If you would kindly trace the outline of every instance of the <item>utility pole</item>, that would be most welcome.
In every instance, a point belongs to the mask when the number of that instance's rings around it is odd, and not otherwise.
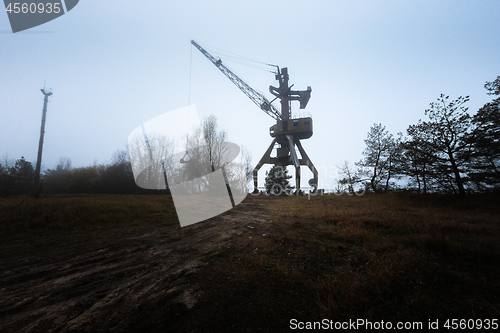
[[[42,115],[40,135],[39,145],[38,152],[36,168],[35,173],[35,191],[39,191],[40,173],[41,164],[42,156],[43,144],[45,124],[46,118],[47,107],[48,101],[48,97],[52,95],[52,92],[49,90],[44,88],[40,90],[44,95],[44,102]]]

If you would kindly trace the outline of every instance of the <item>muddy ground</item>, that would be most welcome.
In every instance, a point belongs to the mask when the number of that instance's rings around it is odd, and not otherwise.
[[[443,324],[451,318],[474,319],[475,331],[493,331],[479,325],[499,318],[500,299],[498,239],[500,235],[498,196],[479,196],[460,201],[451,196],[417,196],[402,194],[373,195],[360,196],[319,196],[314,198],[249,196],[234,209],[212,219],[181,228],[177,220],[171,198],[164,196],[116,196],[112,195],[66,196],[43,199],[14,198],[0,202],[0,332],[184,332],[205,333],[236,332],[282,332],[291,329],[292,318],[304,322],[328,319],[345,322],[351,319],[365,319],[371,321],[426,323],[436,320]],[[370,331],[347,328],[345,332]]]
[[[201,287],[203,276],[200,272],[210,263],[209,257],[230,240],[248,239],[245,235],[255,226],[270,220],[258,201],[246,200],[235,209],[204,222],[181,228],[178,221],[157,221],[166,225],[157,232],[124,239],[100,246],[81,246],[53,253],[28,256],[16,256],[0,259],[0,332],[120,331],[171,331],[169,327],[182,332],[184,316],[198,301],[204,292]]]

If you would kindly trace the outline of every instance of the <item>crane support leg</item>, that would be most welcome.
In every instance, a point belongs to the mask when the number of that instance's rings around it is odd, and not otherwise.
[[[308,166],[311,171],[313,174],[313,178],[308,181],[309,185],[313,187],[313,188],[312,192],[316,192],[318,185],[318,172],[314,166],[312,162],[306,153],[299,140],[298,142],[297,140],[296,144],[298,148],[301,155],[302,159],[300,159],[300,164]]]
[[[287,137],[289,145],[290,157],[291,161],[296,168],[300,167],[300,163],[296,153],[295,148],[293,137],[292,135],[287,135]]]
[[[263,165],[266,164],[270,164],[271,162],[271,158],[270,156],[276,142],[276,138],[274,138],[271,144],[253,171],[254,189],[254,193],[258,193],[258,172]]]
[[[300,162],[298,158],[296,153],[295,148],[294,140],[292,135],[287,135],[288,142],[289,144],[290,158],[292,163],[295,167],[296,193],[300,193],[300,178],[301,174],[300,167]]]
[[[300,190],[300,185],[301,171],[300,166],[295,168],[296,185],[296,189],[295,194],[299,195],[299,194],[303,193]]]

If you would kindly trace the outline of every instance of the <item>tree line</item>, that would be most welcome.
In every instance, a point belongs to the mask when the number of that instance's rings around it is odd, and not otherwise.
[[[190,192],[206,192],[219,181],[214,178],[207,176],[218,170],[222,170],[226,184],[230,183],[238,188],[238,192],[248,192],[247,184],[251,177],[252,168],[249,154],[244,147],[228,142],[228,135],[223,129],[219,129],[218,121],[216,116],[212,115],[205,118],[199,128],[191,129],[184,139],[182,145],[182,149],[174,149],[179,142],[174,142],[172,138],[157,133],[149,134],[147,139],[140,133],[130,139],[128,148],[130,153],[132,169],[136,172],[136,180],[138,185],[148,188],[163,188],[183,184],[183,188]],[[174,155],[173,151],[182,151]]]
[[[494,81],[485,83],[488,95],[498,96],[478,110],[474,115],[470,115],[466,106],[469,96],[452,99],[443,94],[425,110],[426,120],[421,120],[407,128],[405,137],[401,132],[394,136],[380,123],[371,127],[365,140],[366,146],[361,160],[353,165],[346,162],[339,168],[338,190],[352,192],[361,185],[368,191],[379,192],[406,190],[422,193],[453,193],[462,197],[469,193],[500,192],[500,75]],[[164,167],[155,171],[166,174],[170,185],[188,181],[211,172],[225,164],[227,133],[219,129],[215,115],[204,119],[202,126],[187,141],[184,157],[173,156],[173,143],[166,138],[151,137],[148,144],[136,145],[114,152],[110,163],[77,168],[72,168],[70,159],[62,158],[54,169],[47,169],[42,176],[42,188],[34,189],[34,166],[23,157],[15,161],[9,160],[6,155],[0,163],[0,195],[5,196],[23,194],[91,193],[118,193],[129,194],[152,193],[169,193],[168,188],[162,192],[144,189],[136,185],[132,168],[142,168],[136,164],[144,163],[147,158],[136,158],[131,161],[129,151],[133,150],[135,156],[149,156],[153,163]],[[249,153],[244,153],[241,163],[224,169],[226,179],[239,176],[238,168],[244,168],[245,179],[240,182],[243,187],[251,178],[252,169]],[[148,173],[143,176],[155,179],[165,179]],[[266,189],[275,182],[266,178]],[[179,158],[188,163],[178,163]]]
[[[223,167],[225,177],[234,184],[240,184],[246,192],[246,185],[251,177],[251,158],[248,152],[243,149],[241,162],[228,161],[227,134],[224,130],[219,129],[217,118],[212,115],[204,119],[201,127],[195,130],[187,140],[183,156],[174,156],[174,143],[165,136],[150,136],[147,143],[142,140],[123,150],[117,150],[112,156],[110,163],[94,164],[86,167],[72,168],[71,160],[67,158],[61,158],[55,168],[46,170],[41,176],[41,185],[39,189],[34,188],[34,181],[35,173],[32,163],[25,160],[24,156],[13,162],[6,155],[0,163],[0,196],[7,197],[11,195],[32,194],[36,196],[43,194],[99,193],[122,194],[149,194],[170,193],[168,186],[186,182],[210,173]],[[138,186],[134,177],[133,168],[143,170],[145,162],[161,168],[150,168],[138,177],[139,183],[147,184],[146,189]],[[167,179],[166,190],[157,190],[152,188],[166,188],[154,182],[161,182],[165,185],[164,174]],[[242,167],[244,171],[243,179],[239,182],[237,177],[242,178]],[[199,186],[208,185],[201,182],[197,182]]]
[[[362,159],[353,166],[346,162],[342,166],[338,166],[340,175],[339,188],[353,192],[355,186],[365,186],[367,190],[374,192],[384,192],[404,189],[422,193],[453,193],[463,198],[467,193],[500,192],[500,96],[478,109],[476,114],[470,115],[465,105],[469,100],[469,96],[452,99],[442,93],[436,102],[430,103],[430,107],[425,110],[426,120],[421,120],[407,128],[405,137],[401,132],[394,136],[381,123],[372,125],[365,140],[366,146]],[[500,92],[500,75],[493,82],[486,82],[485,87],[488,91],[488,95],[499,96]]]
[[[23,157],[13,162],[4,157],[3,161],[0,164],[0,195],[6,197],[13,195],[33,195],[37,196],[41,194],[84,193],[119,193],[134,194],[147,193],[147,191],[136,186],[133,176],[127,150],[118,150],[113,154],[111,163],[105,164],[99,164],[95,163],[91,166],[76,168],[72,168],[70,159],[66,158],[61,158],[55,168],[46,170],[41,176],[41,183],[40,188],[34,189],[34,169],[32,163],[27,161]]]

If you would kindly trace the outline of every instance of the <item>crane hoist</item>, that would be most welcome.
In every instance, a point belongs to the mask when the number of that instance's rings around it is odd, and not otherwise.
[[[289,86],[289,77],[287,68],[281,68],[277,67],[276,79],[279,83],[279,87],[269,86],[270,93],[275,96],[275,100],[280,98],[281,106],[281,112],[263,95],[251,87],[223,64],[221,59],[213,56],[193,40],[190,40],[192,44],[261,109],[275,120],[277,123],[270,127],[270,135],[273,139],[269,147],[253,170],[254,189],[254,193],[258,192],[258,172],[264,164],[279,164],[285,167],[292,164],[295,168],[296,192],[300,193],[300,166],[305,165],[312,171],[313,177],[308,182],[314,193],[317,189],[318,181],[318,172],[302,146],[300,140],[310,138],[313,133],[312,117],[293,118],[291,112],[290,101],[299,101],[300,105],[300,109],[304,109],[309,101],[312,89],[309,85],[306,90],[299,91],[291,90],[292,86]],[[271,154],[276,144],[278,144],[276,157],[271,157]],[[302,158],[298,158],[295,148],[296,145]]]

